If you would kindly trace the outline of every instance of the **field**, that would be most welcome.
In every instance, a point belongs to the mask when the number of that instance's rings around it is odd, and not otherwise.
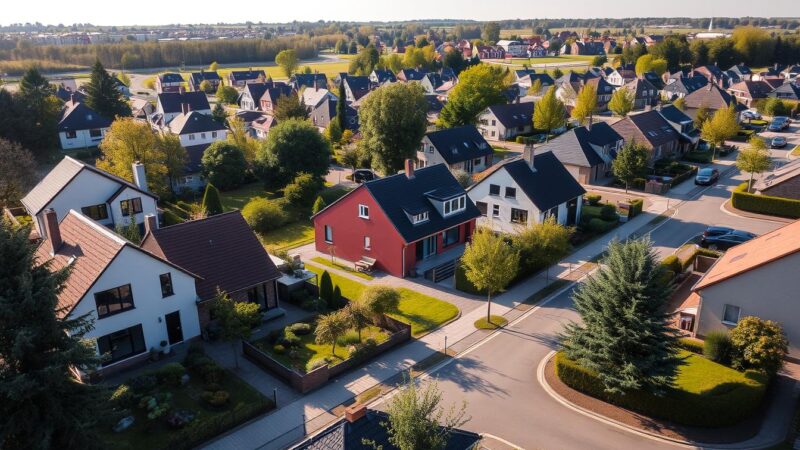
[[[682,34],[706,31],[706,29],[696,28],[683,28],[679,27],[675,28],[645,27],[644,34],[659,34],[663,35],[670,34]],[[502,29],[500,32],[500,38],[508,38],[512,36],[530,36],[534,33],[530,27],[526,29]],[[554,34],[563,31],[573,31],[581,35],[588,28],[584,27],[568,27],[566,28],[551,28],[550,31]],[[600,27],[595,30],[602,32],[609,30],[612,36],[619,35],[624,31],[620,28],[606,28]]]

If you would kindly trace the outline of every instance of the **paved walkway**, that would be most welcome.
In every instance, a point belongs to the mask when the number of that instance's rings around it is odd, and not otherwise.
[[[215,449],[282,448],[305,435],[323,427],[336,418],[330,410],[375,385],[409,369],[413,365],[442,350],[446,340],[449,346],[465,338],[476,339],[474,322],[485,315],[485,301],[477,297],[470,297],[440,286],[413,280],[385,276],[376,278],[372,283],[386,283],[400,287],[407,287],[457,304],[461,309],[461,317],[423,337],[383,355],[369,364],[343,375],[321,388],[287,404],[282,404],[279,397],[279,409],[268,415],[257,419],[208,444],[206,448]],[[574,252],[549,270],[550,279],[561,278],[568,279],[577,268],[604,252],[611,239],[623,239],[647,229],[657,214],[655,210],[646,212]],[[492,313],[498,315],[515,314],[517,307],[537,292],[548,285],[548,280],[541,276],[535,276],[518,284],[493,300]],[[364,284],[365,280],[335,269],[327,269]],[[300,252],[308,262],[313,248],[303,247]],[[666,202],[653,202],[659,204],[666,206]]]

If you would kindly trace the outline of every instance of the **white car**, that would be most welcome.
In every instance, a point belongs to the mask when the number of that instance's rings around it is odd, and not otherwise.
[[[756,120],[760,120],[762,117],[758,111],[753,109],[749,109],[751,110],[747,110],[742,113],[742,117],[746,119]]]

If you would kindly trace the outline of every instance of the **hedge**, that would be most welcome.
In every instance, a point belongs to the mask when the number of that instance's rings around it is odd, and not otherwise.
[[[731,202],[733,207],[740,210],[769,215],[791,218],[795,219],[800,217],[800,201],[796,200],[764,195],[757,195],[746,192],[747,187],[747,183],[741,183],[734,191],[731,196]]]
[[[697,172],[698,168],[696,166],[692,166],[689,170],[675,176],[672,180],[671,185],[676,186],[686,180],[693,177]]]
[[[717,392],[707,392],[702,395],[671,388],[664,395],[659,397],[644,391],[629,391],[623,395],[606,392],[595,372],[582,367],[559,352],[555,359],[555,371],[560,380],[572,388],[603,401],[636,411],[649,416],[666,420],[679,424],[698,427],[723,427],[736,424],[752,415],[761,404],[768,382],[767,375],[753,371],[745,372],[748,383],[739,383],[734,386],[723,384],[716,388]]]
[[[700,163],[702,164],[711,163],[712,151],[708,151],[695,151],[686,153],[682,156],[682,160],[695,163]]]
[[[685,260],[681,260],[682,271],[684,271],[691,266],[698,255],[711,257],[714,258],[719,258],[722,253],[720,252],[700,247],[696,247],[693,253]]]
[[[666,270],[670,270],[676,274],[680,274],[683,270],[683,266],[677,256],[673,255],[670,255],[665,258],[660,263]]]
[[[632,218],[638,215],[642,212],[644,203],[643,199],[634,199],[629,202],[630,206],[630,211],[629,215],[631,219]]]
[[[704,345],[703,341],[695,338],[684,337],[678,339],[678,346],[683,349],[691,352],[697,354],[702,355],[704,352]]]
[[[487,293],[484,291],[480,291],[467,279],[464,267],[460,263],[456,265],[455,275],[455,288],[463,292],[476,295],[484,295]]]

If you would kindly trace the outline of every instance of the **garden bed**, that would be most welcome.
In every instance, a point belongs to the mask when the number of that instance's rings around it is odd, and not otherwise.
[[[354,270],[353,267],[347,266],[338,262],[332,262],[330,259],[322,257],[314,257],[310,260],[318,264],[323,265],[329,268],[332,268],[346,272],[351,275],[368,280],[373,280],[374,278],[372,275]]]
[[[123,384],[126,388],[118,388],[111,402],[115,412],[101,419],[100,438],[107,443],[108,448],[123,449],[168,449],[172,450],[193,448],[214,437],[274,408],[274,404],[232,373],[216,365],[200,352],[196,357],[200,364],[189,371],[188,382],[182,383],[179,378],[169,381],[161,375],[163,369],[136,377]],[[167,422],[172,414],[178,412],[189,412],[193,417],[189,423],[179,427]],[[119,419],[129,415],[134,418],[134,423],[127,429],[118,433],[111,430]],[[148,419],[148,414],[154,417],[153,410],[147,410],[147,403],[155,401],[158,410],[164,407],[163,415]],[[225,392],[213,400],[214,393]],[[174,363],[169,365],[175,368],[181,365]]]

